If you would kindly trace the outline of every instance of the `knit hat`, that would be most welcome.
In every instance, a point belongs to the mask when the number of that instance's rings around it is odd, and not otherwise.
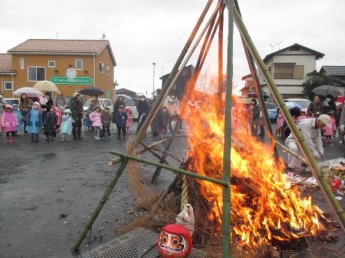
[[[123,105],[119,105],[118,108],[119,110],[120,108],[123,109]]]
[[[15,107],[18,107],[18,104],[14,104],[11,106]]]
[[[63,112],[67,113],[71,114],[71,113],[70,109],[65,109],[65,111]]]
[[[324,115],[320,115],[317,119],[317,121],[321,121],[323,123],[327,126],[331,126],[331,119],[329,115],[323,114]]]
[[[36,101],[36,103],[35,101],[33,105],[37,105],[40,106],[40,103]]]
[[[7,109],[8,108],[13,109],[12,105],[10,104],[6,104],[5,108]]]

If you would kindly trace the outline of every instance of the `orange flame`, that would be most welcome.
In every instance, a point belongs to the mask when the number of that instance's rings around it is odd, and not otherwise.
[[[240,245],[246,246],[251,248],[256,247],[274,240],[287,241],[307,235],[315,235],[323,228],[319,221],[322,212],[312,204],[311,198],[302,199],[297,187],[292,187],[283,174],[284,164],[282,157],[277,162],[273,156],[274,151],[272,146],[261,142],[251,135],[248,124],[250,115],[244,106],[237,106],[232,108],[232,120],[231,173],[232,178],[238,179],[239,183],[231,185],[231,224],[232,239],[238,241]],[[181,109],[181,113],[188,126],[188,140],[190,147],[188,154],[194,161],[189,169],[199,174],[221,179],[223,168],[224,126],[224,117],[221,110],[219,97],[208,95],[197,108],[187,104],[188,100],[195,99],[194,93],[188,93]],[[209,219],[217,221],[221,224],[222,198],[222,186],[207,181],[199,180],[200,192],[208,201],[212,211],[209,215]]]

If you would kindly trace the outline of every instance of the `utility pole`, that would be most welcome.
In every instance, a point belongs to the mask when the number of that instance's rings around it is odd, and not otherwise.
[[[154,85],[155,75],[155,64],[157,64],[153,62],[152,65],[153,63],[153,87],[152,98],[154,98],[154,93],[155,89]]]

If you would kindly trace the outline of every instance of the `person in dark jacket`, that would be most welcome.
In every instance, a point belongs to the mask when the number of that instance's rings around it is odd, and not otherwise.
[[[336,114],[337,110],[335,102],[333,99],[333,96],[329,94],[329,95],[326,96],[326,100],[323,103],[323,114],[328,114],[330,112],[334,112],[332,113]]]
[[[138,112],[138,124],[137,128],[136,133],[138,133],[150,110],[150,108],[149,104],[144,95],[142,95],[139,100],[136,107]]]
[[[167,133],[167,131],[169,123],[170,116],[167,110],[167,107],[165,106],[163,106],[162,109],[157,116],[157,120],[159,127],[159,132],[162,139]]]
[[[51,95],[50,92],[45,92],[45,96],[46,102],[42,104],[41,105],[41,106],[43,109],[42,117],[44,118],[46,113],[50,111],[50,109],[53,105],[54,103],[52,97],[51,99]]]
[[[51,106],[49,111],[47,112],[46,113],[43,119],[43,123],[45,128],[46,141],[53,141],[54,137],[55,130],[57,126],[58,117],[56,113],[55,114],[55,110],[54,106]]]
[[[107,107],[106,106],[101,115],[102,128],[101,135],[101,139],[110,139],[110,127],[111,119],[112,119],[110,114],[109,113],[109,108]],[[105,134],[107,130],[108,135],[109,136],[105,137]]]
[[[81,97],[79,93],[75,93],[70,103],[70,110],[72,114],[72,117],[74,121],[72,124],[72,132],[74,140],[83,139],[81,136],[82,119],[83,115],[83,105],[80,99],[80,97]]]
[[[158,121],[158,114],[160,113],[157,113],[153,119],[152,122],[151,126],[152,136],[158,136],[160,131]],[[158,96],[155,96],[152,101],[150,109],[152,109],[153,106],[157,100]]]
[[[145,119],[150,110],[150,107],[148,102],[145,96],[143,95],[142,95],[136,106],[137,112],[138,110],[138,118],[140,122],[143,122]]]
[[[126,112],[124,112],[123,107],[122,105],[119,105],[117,114],[116,115],[116,124],[118,132],[118,140],[121,139],[121,131],[123,134],[123,139],[125,139],[126,133],[126,127],[127,117],[128,119]]]
[[[125,101],[124,103],[124,98],[123,96],[119,96],[115,102],[114,104],[113,113],[113,117],[112,122],[116,124],[116,115],[118,111],[118,107],[121,105],[123,108],[123,110],[126,106]]]

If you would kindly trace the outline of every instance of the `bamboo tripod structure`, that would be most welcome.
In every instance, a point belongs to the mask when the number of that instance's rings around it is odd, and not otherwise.
[[[231,161],[231,117],[232,95],[233,59],[233,22],[235,21],[238,28],[241,34],[242,41],[253,78],[256,80],[255,87],[263,113],[265,122],[271,137],[272,132],[264,100],[262,91],[258,84],[257,77],[254,67],[254,60],[263,74],[276,101],[283,112],[284,116],[296,139],[304,157],[307,161],[314,175],[317,179],[324,195],[331,209],[336,214],[344,230],[345,220],[345,214],[330,189],[316,161],[310,151],[301,134],[298,130],[274,82],[269,73],[267,68],[260,57],[248,33],[240,15],[237,0],[224,0],[219,0],[216,8],[188,54],[187,53],[206,15],[209,10],[213,0],[208,1],[181,53],[149,114],[141,127],[127,153],[122,153],[111,150],[111,153],[120,157],[120,159],[114,159],[112,164],[122,162],[115,175],[85,227],[81,233],[75,244],[71,249],[72,253],[76,253],[96,219],[130,159],[162,168],[173,171],[177,173],[198,178],[222,185],[223,189],[222,238],[222,257],[231,257],[230,228],[231,190],[230,192]],[[213,178],[199,175],[191,172],[169,166],[164,164],[143,159],[130,155],[130,153],[141,153],[147,149],[136,150],[146,131],[172,87],[207,30],[206,38],[213,38],[215,30],[214,24],[219,27],[218,44],[218,67],[219,95],[223,94],[222,81],[223,68],[222,51],[222,45],[223,33],[222,35],[224,5],[226,5],[228,10],[228,35],[227,58],[227,80],[225,104],[224,152],[223,165],[223,180]],[[196,80],[203,64],[204,58],[199,58],[195,73],[192,80]],[[202,56],[206,56],[208,51],[207,44],[205,39]],[[218,19],[215,23],[215,21],[218,14]],[[275,156],[278,157],[275,149]]]

